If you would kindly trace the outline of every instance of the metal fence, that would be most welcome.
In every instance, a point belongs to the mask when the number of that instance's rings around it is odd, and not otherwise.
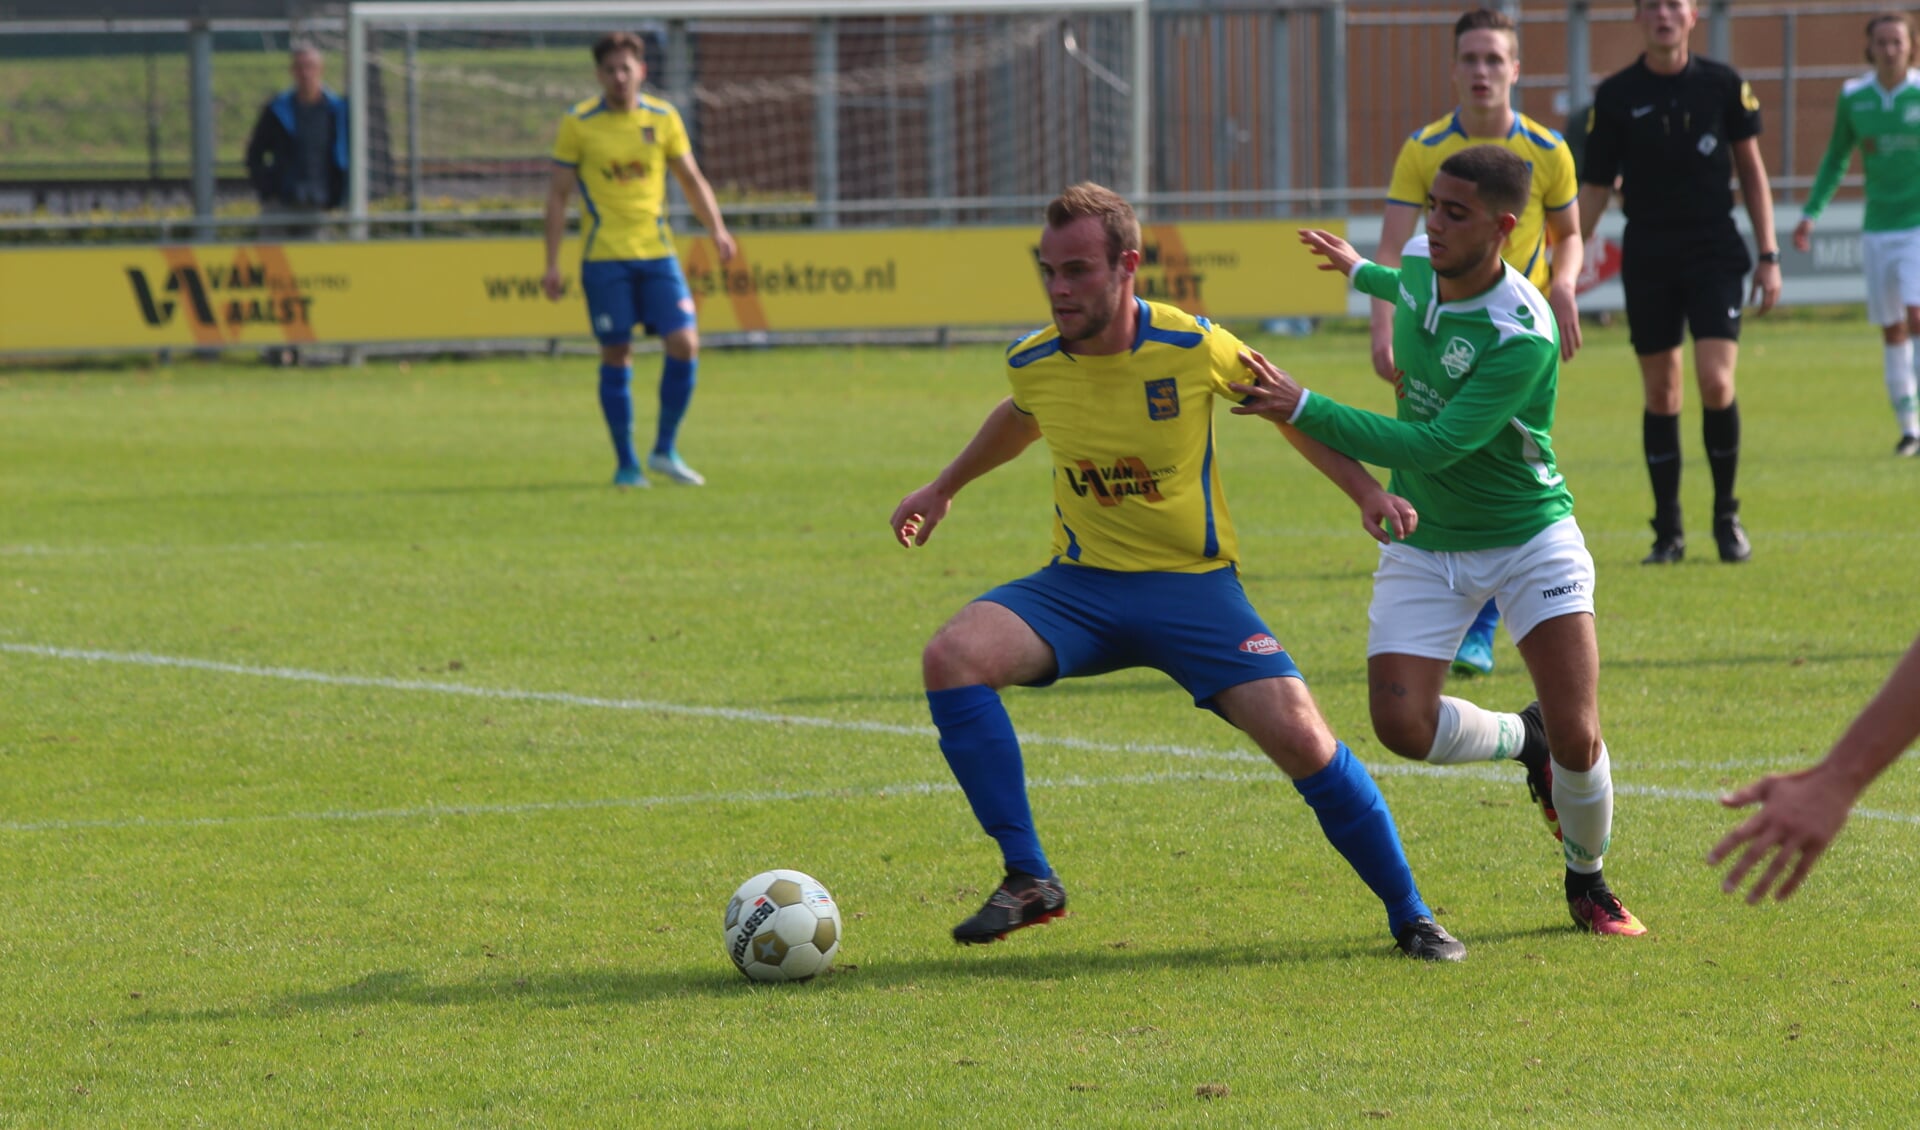
[[[1153,0],[1150,69],[1152,111],[1147,208],[1165,220],[1371,210],[1378,204],[1403,137],[1450,107],[1451,25],[1463,6],[1372,0]],[[337,6],[306,20],[37,20],[0,25],[0,239],[180,238],[251,226],[240,154],[257,108],[285,81],[287,44],[297,35],[343,45],[345,26]],[[1792,201],[1813,179],[1840,81],[1863,71],[1861,27],[1882,5],[1851,0],[1775,5],[1708,0],[1695,48],[1733,62],[1754,85],[1767,115],[1763,146],[1777,195]],[[1553,127],[1565,126],[1599,78],[1631,61],[1640,49],[1631,4],[1502,4],[1519,18],[1522,40],[1521,110]],[[519,190],[503,191],[478,210],[470,201],[439,205],[423,179],[433,174],[393,136],[381,156],[383,208],[372,231],[529,229],[538,207]],[[746,223],[817,224],[855,216],[870,222],[918,221],[929,213],[929,189],[912,183],[900,198],[846,191],[859,178],[815,170],[806,179],[809,189],[729,201],[728,213]],[[1030,213],[1033,200],[1020,195],[970,198],[977,207],[934,209],[963,221]],[[661,36],[662,73],[698,74],[702,36]],[[690,124],[715,180],[738,183],[725,148],[696,113]],[[927,115],[909,96],[857,109],[864,115]],[[391,106],[404,106],[409,71],[402,67],[378,94]],[[1045,97],[1043,84],[981,94],[1002,101]],[[583,61],[574,80],[589,94],[593,77]],[[345,90],[345,70],[336,53],[330,79]]]

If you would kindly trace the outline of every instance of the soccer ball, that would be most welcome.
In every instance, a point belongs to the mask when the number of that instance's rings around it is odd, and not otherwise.
[[[748,979],[767,982],[804,981],[829,969],[843,935],[841,917],[832,896],[822,884],[806,874],[791,870],[771,870],[755,876],[741,885],[729,901],[724,918],[724,937],[727,951],[734,964]]]

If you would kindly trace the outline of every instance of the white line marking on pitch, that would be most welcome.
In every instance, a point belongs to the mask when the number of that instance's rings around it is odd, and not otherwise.
[[[898,795],[919,796],[959,793],[957,783],[899,783],[882,786],[805,790],[755,790],[638,797],[490,804],[432,805],[367,810],[334,810],[207,817],[70,819],[29,822],[0,822],[0,832],[30,832],[144,828],[215,827],[244,824],[305,821],[345,822],[517,814],[711,804],[732,804],[856,798],[878,798]],[[1235,783],[1278,780],[1277,776],[1256,773],[1188,771],[1097,777],[1032,778],[1028,783],[1033,789],[1095,788],[1204,781]]]
[[[756,710],[577,695],[572,693],[490,688],[434,681],[330,674],[294,668],[261,667],[173,656],[0,642],[0,652],[65,660],[191,670],[337,686],[453,695],[493,700],[523,701],[718,719],[752,724],[805,726],[840,731],[893,734],[926,739],[938,737],[933,727],[781,714]],[[159,821],[134,818],[96,821],[0,822],[0,830],[21,832],[87,828],[203,826],[255,821],[400,819],[447,815],[475,815],[668,804],[741,802],[909,792],[926,794],[955,791],[951,783],[901,785],[871,790],[828,790],[782,793],[719,793],[649,798],[544,802],[515,805],[484,805],[200,818]],[[1032,734],[1021,736],[1022,743],[1093,752],[1158,754],[1188,758],[1266,764],[1266,757],[1251,752],[1148,743],[1110,742]],[[1484,781],[1514,781],[1512,773],[1492,765],[1437,767],[1408,762],[1364,763],[1375,776],[1413,776]],[[1194,773],[1029,782],[1036,788],[1194,780],[1265,780],[1265,775]],[[1616,783],[1616,795],[1718,803],[1719,792]],[[1920,815],[1857,808],[1854,817],[1920,825]]]
[[[294,668],[260,667],[146,653],[63,648],[0,642],[0,652],[76,661],[182,669],[337,686],[453,695],[493,700],[533,702],[704,718],[759,724],[799,726],[854,732],[891,734],[919,738],[936,738],[934,727],[774,713],[759,710],[589,696],[567,693],[492,688],[445,682],[331,674]],[[1105,743],[1081,739],[1023,735],[1022,743],[1103,752],[1153,753],[1192,758],[1267,763],[1264,756],[1244,751],[1136,743]]]

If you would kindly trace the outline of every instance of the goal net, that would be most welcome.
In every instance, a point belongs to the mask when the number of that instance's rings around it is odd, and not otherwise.
[[[984,0],[917,3],[913,0],[733,0],[726,4],[536,0],[443,0],[432,3],[357,3],[350,7],[345,39],[353,114],[352,181],[355,214],[514,212],[537,207],[545,192],[555,128],[565,109],[599,93],[590,46],[608,30],[633,31],[646,42],[647,91],[676,105],[687,123],[698,161],[734,224],[829,226],[1029,220],[1033,205],[1086,178],[1135,192],[1143,188],[1147,113],[1146,0]]]

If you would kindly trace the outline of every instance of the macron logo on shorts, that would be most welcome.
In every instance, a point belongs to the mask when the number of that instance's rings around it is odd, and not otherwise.
[[[1238,645],[1238,650],[1251,654],[1263,655],[1278,654],[1284,650],[1278,641],[1272,636],[1268,634],[1259,634],[1250,637]]]
[[[1584,591],[1584,586],[1582,582],[1575,581],[1561,586],[1541,590],[1542,599],[1553,599],[1578,594]]]

